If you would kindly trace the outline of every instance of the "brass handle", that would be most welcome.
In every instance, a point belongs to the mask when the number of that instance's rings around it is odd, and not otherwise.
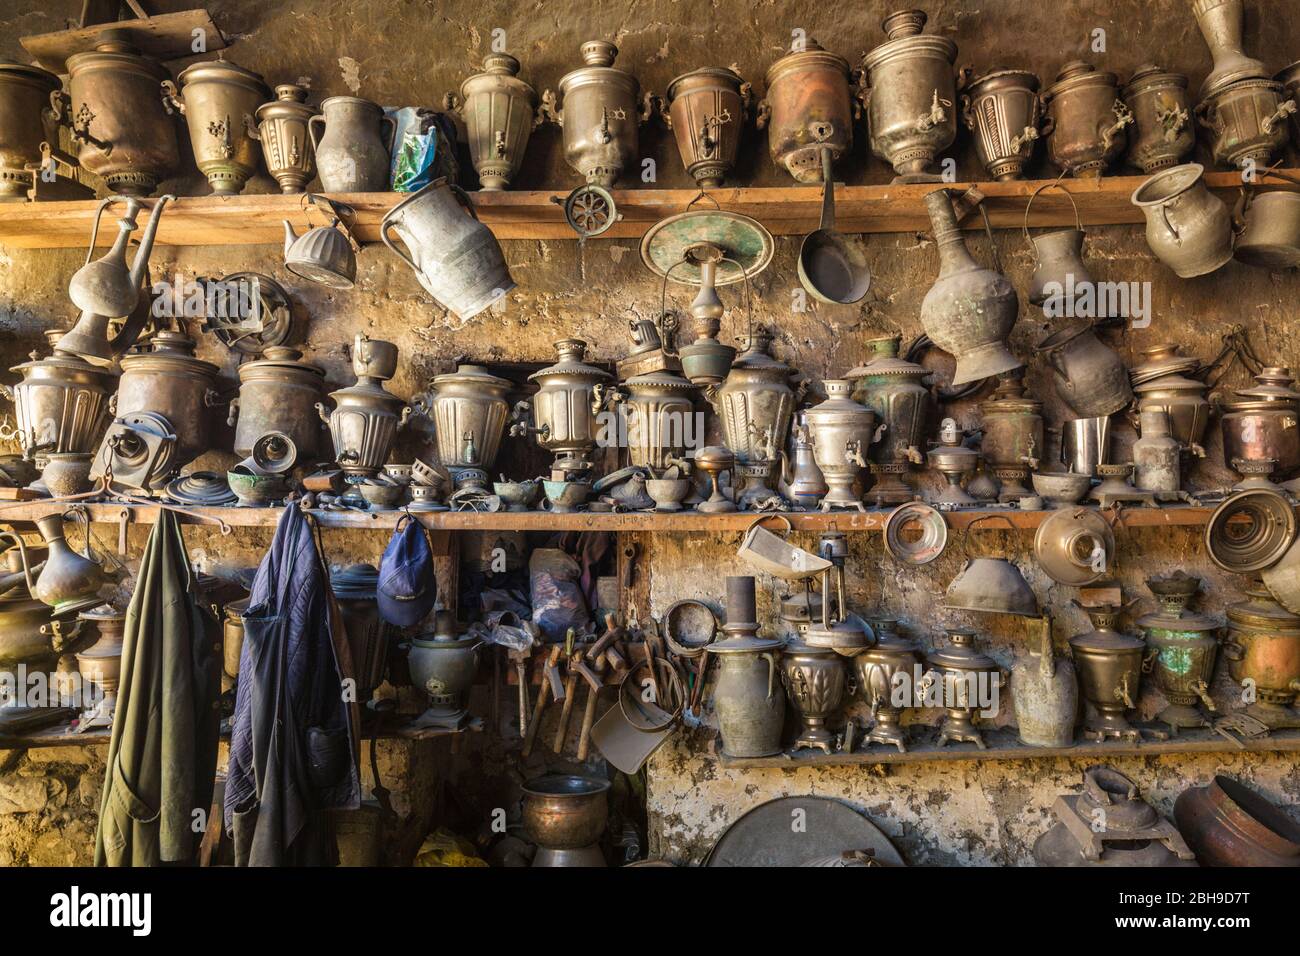
[[[952,102],[941,98],[937,89],[935,89],[931,106],[928,112],[918,117],[914,127],[916,132],[926,132],[938,125],[945,122],[948,118],[947,109],[952,107]]]
[[[1296,113],[1297,109],[1296,101],[1292,98],[1280,103],[1276,111],[1271,115],[1263,120],[1260,125],[1262,131],[1267,134],[1272,133],[1274,128],[1278,122],[1282,121],[1287,117]]]
[[[1206,681],[1202,680],[1197,680],[1191,686],[1191,690],[1196,693],[1207,710],[1213,713],[1217,713],[1217,709],[1213,701],[1208,692],[1208,686]]]

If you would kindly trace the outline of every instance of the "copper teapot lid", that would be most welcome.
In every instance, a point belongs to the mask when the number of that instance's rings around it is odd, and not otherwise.
[[[299,350],[284,346],[270,346],[263,350],[262,358],[256,361],[244,363],[239,366],[239,370],[242,376],[246,370],[258,369],[283,368],[292,368],[314,373],[324,378],[324,370],[313,364],[301,361],[303,353]]]

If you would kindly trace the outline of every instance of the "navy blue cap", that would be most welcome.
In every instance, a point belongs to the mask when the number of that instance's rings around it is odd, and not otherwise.
[[[376,596],[379,615],[389,624],[404,627],[415,625],[433,609],[437,596],[437,587],[432,554],[422,527],[414,520],[401,522],[387,545],[381,559]]]

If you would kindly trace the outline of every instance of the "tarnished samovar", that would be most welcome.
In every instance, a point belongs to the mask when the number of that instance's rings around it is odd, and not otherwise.
[[[227,424],[236,426],[233,449],[238,455],[247,457],[264,437],[269,435],[284,436],[293,444],[297,464],[313,465],[322,449],[322,429],[316,410],[323,396],[324,369],[301,360],[302,352],[283,346],[265,348],[261,359],[239,365],[240,388],[238,396],[231,402]]]
[[[1016,502],[1032,493],[1026,486],[1030,471],[1037,469],[1044,450],[1043,403],[1026,394],[1022,374],[1012,372],[998,377],[998,385],[990,399],[980,404],[983,419],[981,449],[985,461],[993,470],[1001,485],[999,502]]]
[[[976,78],[965,87],[961,95],[962,116],[965,126],[974,134],[978,155],[989,175],[1000,181],[1019,178],[1032,155],[1042,117],[1042,102],[1038,95],[1039,80],[1036,74],[1022,70],[997,70]]]
[[[789,700],[802,724],[792,749],[817,748],[830,755],[837,737],[827,726],[827,721],[843,706],[847,692],[848,674],[843,658],[834,648],[813,646],[796,637],[787,643],[781,656],[782,680]]]
[[[850,396],[854,386],[846,379],[823,381],[828,399],[807,411],[806,418],[810,431],[815,460],[829,488],[821,503],[822,511],[837,508],[853,508],[864,510],[860,496],[854,493],[854,484],[866,462],[866,455],[877,434],[875,410],[856,402]]]
[[[1185,454],[1204,458],[1204,435],[1214,408],[1207,397],[1209,387],[1199,376],[1204,372],[1200,360],[1195,357],[1179,355],[1177,344],[1161,343],[1141,350],[1147,361],[1130,369],[1130,378],[1138,404],[1138,412],[1153,409],[1163,409],[1169,416],[1171,435],[1181,443]]]
[[[116,195],[147,196],[178,166],[179,156],[175,125],[164,104],[159,87],[170,75],[157,61],[141,55],[126,32],[107,28],[100,36],[96,49],[68,56],[69,93],[53,93],[56,120],[70,129],[73,140],[78,144],[77,158],[84,169],[102,178],[109,190]]]
[[[631,465],[650,468],[656,476],[669,466],[670,460],[683,458],[689,449],[697,450],[703,447],[705,436],[697,421],[693,400],[698,388],[685,378],[666,368],[626,379],[618,397]]]
[[[876,643],[856,655],[852,662],[858,689],[870,708],[874,721],[863,744],[875,742],[895,746],[901,752],[906,752],[907,732],[901,721],[903,710],[915,703],[915,695],[908,692],[922,656],[916,645],[898,632],[899,619],[894,616],[869,616],[868,621],[876,636]]]
[[[585,364],[583,360],[588,343],[579,339],[566,339],[553,343],[558,355],[558,362],[529,376],[529,380],[538,383],[538,390],[531,399],[516,405],[516,414],[521,415],[531,409],[532,427],[521,421],[511,428],[511,434],[534,433],[541,447],[555,455],[553,471],[586,471],[592,466],[589,457],[601,435],[602,428],[598,416],[605,404],[605,388],[612,376],[604,370]]]
[[[565,161],[585,179],[586,185],[571,192],[565,204],[566,219],[580,235],[597,235],[612,226],[618,215],[609,191],[627,166],[638,159],[638,125],[648,119],[653,103],[649,95],[641,99],[637,77],[613,66],[619,51],[615,44],[595,39],[582,44],[581,52],[585,65],[564,75],[559,82],[559,96],[547,89],[541,97],[540,116],[562,127]]]
[[[996,717],[1000,689],[1005,681],[1002,669],[993,659],[976,649],[976,630],[968,627],[944,627],[950,643],[947,647],[935,648],[926,658],[927,671],[923,678],[922,698],[930,696],[929,685],[933,682],[938,698],[938,706],[946,710],[937,746],[943,747],[947,742],[974,742],[979,749],[987,749],[982,735],[975,723],[975,716]]]
[[[922,34],[928,17],[922,10],[893,12],[881,23],[888,40],[867,53],[863,60],[868,88],[865,92],[873,154],[891,164],[896,172],[895,183],[941,182],[934,168],[936,156],[955,141],[957,128],[955,60],[958,46],[949,38]]]
[[[195,341],[182,332],[163,331],[152,336],[145,347],[125,354],[120,362],[122,372],[116,398],[115,413],[120,419],[137,412],[153,412],[164,417],[177,438],[172,457],[173,466],[179,468],[210,450],[208,420],[210,409],[217,403],[216,385],[217,365],[195,358]]]
[[[815,40],[807,39],[799,48],[777,60],[766,72],[766,92],[757,109],[758,129],[768,128],[769,151],[774,164],[787,170],[796,181],[803,183],[821,182],[823,177],[822,152],[828,148],[834,161],[852,150],[855,110],[850,89],[850,69],[847,59],[823,49]]]
[[[1140,733],[1125,717],[1126,711],[1136,708],[1146,646],[1143,641],[1115,628],[1121,608],[1111,605],[1082,608],[1092,620],[1094,630],[1071,637],[1069,641],[1083,696],[1095,708],[1096,716],[1085,721],[1084,736],[1100,742],[1110,737],[1140,740]]]
[[[1262,169],[1270,165],[1287,144],[1289,137],[1288,117],[1298,114],[1296,99],[1286,93],[1282,84],[1266,77],[1243,79],[1213,90],[1195,108],[1196,122],[1209,132],[1211,153],[1216,164],[1244,169]]]
[[[520,62],[507,53],[491,53],[483,60],[483,72],[471,76],[463,82],[458,96],[447,94],[446,106],[459,112],[466,125],[470,155],[482,189],[491,191],[507,189],[521,167],[531,133],[541,118],[537,114],[538,97],[534,87],[519,78]]]
[[[429,417],[434,422],[437,450],[441,463],[448,468],[457,485],[469,482],[485,482],[493,466],[510,411],[507,395],[513,386],[509,380],[493,375],[481,366],[462,363],[455,372],[436,376],[432,383],[432,395],[426,399]]]
[[[50,103],[50,95],[62,87],[59,77],[37,66],[21,64],[10,60],[0,59],[0,202],[25,202],[34,175],[25,167],[42,162],[41,144],[51,139],[44,120],[44,114]]]
[[[1237,458],[1249,461],[1275,460],[1274,478],[1289,478],[1300,468],[1300,393],[1293,389],[1295,379],[1287,367],[1264,367],[1255,377],[1255,383],[1251,388],[1235,390],[1235,400],[1221,400],[1222,416],[1220,421],[1225,461],[1230,463]]]
[[[735,360],[723,385],[706,387],[705,395],[720,417],[725,445],[733,451],[739,463],[767,459],[766,449],[770,446],[783,447],[789,429],[797,396],[789,383],[792,369],[770,355],[771,332],[757,326],[752,331],[745,349]]]
[[[1228,633],[1222,644],[1222,653],[1229,663],[1229,674],[1242,688],[1242,702],[1248,704],[1244,712],[1272,729],[1300,727],[1300,716],[1292,706],[1300,690],[1300,617],[1283,608],[1258,580],[1245,589],[1246,600],[1228,605],[1226,609]]]
[[[661,116],[674,134],[681,157],[687,171],[702,189],[719,187],[734,167],[745,122],[752,98],[751,85],[732,69],[705,66],[677,77],[667,86],[666,103],[661,104]]]
[[[23,380],[14,386],[0,385],[0,392],[14,402],[17,425],[17,438],[22,446],[24,457],[41,463],[49,454],[72,453],[90,454],[95,451],[110,421],[109,401],[117,386],[119,374],[116,370],[94,366],[78,357],[57,350],[50,356],[38,360],[36,351],[30,354],[30,360],[10,369],[23,375]]]
[[[186,116],[191,143],[198,168],[206,177],[216,195],[237,195],[257,169],[259,149],[256,139],[255,117],[259,109],[268,99],[271,93],[261,76],[226,60],[220,59],[192,64],[178,75],[179,84],[164,79],[162,89],[166,103]]]
[[[1182,162],[1193,150],[1195,143],[1195,130],[1187,94],[1188,78],[1183,74],[1166,71],[1153,64],[1144,64],[1136,70],[1123,90],[1123,99],[1135,118],[1129,134],[1128,157],[1130,163],[1149,175]]]
[[[270,175],[275,178],[284,194],[301,194],[315,174],[315,161],[314,148],[309,131],[309,121],[320,111],[306,104],[308,89],[294,84],[282,84],[275,87],[275,99],[258,107],[256,117],[255,138],[260,141],[264,160]]]
[[[1136,624],[1145,633],[1148,646],[1157,652],[1152,667],[1153,680],[1170,703],[1155,717],[1176,732],[1181,728],[1209,727],[1211,723],[1196,706],[1199,701],[1211,714],[1217,711],[1209,693],[1219,644],[1218,635],[1223,626],[1222,621],[1190,609],[1189,604],[1201,586],[1201,578],[1178,571],[1173,574],[1148,578],[1147,585],[1159,602],[1161,608],[1137,619]]]
[[[885,432],[870,450],[871,472],[877,478],[870,495],[878,505],[901,503],[912,500],[914,493],[903,479],[911,466],[919,466],[926,460],[923,453],[936,409],[934,398],[926,383],[931,371],[899,356],[900,336],[893,334],[872,339],[867,342],[869,358],[866,364],[850,371],[846,377],[856,382],[853,394],[855,400],[873,409]]]
[[[354,340],[352,366],[358,380],[354,385],[329,393],[335,407],[331,412],[322,404],[316,405],[320,418],[329,425],[334,447],[336,464],[349,476],[373,477],[382,471],[397,432],[408,420],[413,409],[404,400],[387,392],[382,385],[396,372],[397,348],[391,343],[370,339],[362,333]]]
[[[1127,145],[1125,129],[1133,123],[1133,115],[1120,97],[1115,73],[1097,71],[1093,64],[1073,60],[1060,70],[1053,85],[1043,93],[1047,114],[1044,130],[1050,162],[1075,177],[1096,178],[1123,153]]]

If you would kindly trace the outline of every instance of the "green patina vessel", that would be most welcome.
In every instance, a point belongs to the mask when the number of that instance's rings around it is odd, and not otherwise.
[[[1150,650],[1148,657],[1156,685],[1170,702],[1155,718],[1176,732],[1181,728],[1210,727],[1210,722],[1197,705],[1200,701],[1211,714],[1217,711],[1208,691],[1217,655],[1222,622],[1210,616],[1192,610],[1188,606],[1202,583],[1199,578],[1179,571],[1172,574],[1148,579],[1147,586],[1160,603],[1160,609],[1137,620]]]

